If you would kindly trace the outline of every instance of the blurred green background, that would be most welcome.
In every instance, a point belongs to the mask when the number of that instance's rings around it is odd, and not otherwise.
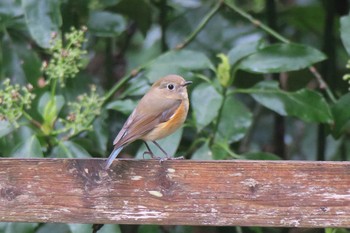
[[[155,80],[167,74],[176,73],[193,82],[189,89],[191,106],[185,126],[174,134],[159,142],[169,154],[200,160],[235,159],[268,160],[349,160],[350,96],[349,92],[350,66],[350,21],[348,0],[327,1],[305,0],[278,1],[268,0],[236,1],[169,0],[0,0],[0,157],[64,157],[74,158],[107,157],[111,151],[113,139],[141,97]],[[163,232],[167,233],[226,232],[297,232],[293,229],[242,227],[120,226],[106,225],[98,232]],[[92,225],[0,223],[0,232],[76,233],[89,232]],[[123,150],[120,156],[141,158],[145,149],[140,142],[135,142]],[[310,229],[304,232],[350,232],[345,229]]]

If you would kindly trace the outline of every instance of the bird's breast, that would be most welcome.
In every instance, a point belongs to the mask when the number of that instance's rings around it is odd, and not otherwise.
[[[179,128],[181,127],[185,120],[186,119],[189,106],[188,99],[187,101],[183,101],[175,112],[169,119],[168,121],[161,123],[148,133],[142,137],[143,140],[148,141],[154,141],[165,137],[173,133]]]

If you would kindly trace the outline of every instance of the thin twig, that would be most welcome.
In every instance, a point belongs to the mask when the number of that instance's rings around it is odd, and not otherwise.
[[[180,44],[175,47],[176,50],[181,49],[185,47],[189,44],[206,25],[210,20],[219,10],[223,3],[223,1],[221,0],[219,0],[217,4],[214,7],[202,20],[195,30]]]
[[[30,122],[31,123],[37,127],[37,128],[41,129],[42,126],[41,123],[32,118],[27,112],[23,111],[22,113],[24,117],[26,117]]]
[[[290,41],[271,28],[266,25],[262,23],[258,20],[238,7],[232,2],[229,2],[225,1],[225,4],[230,8],[240,15],[244,18],[251,22],[254,25],[262,29],[269,34],[276,38],[276,39],[285,43],[290,43]]]
[[[309,67],[309,71],[314,75],[316,79],[319,84],[319,88],[325,90],[328,96],[333,103],[336,103],[337,100],[331,91],[329,87],[322,77],[320,73],[318,71],[314,66],[310,66],[312,67]]]

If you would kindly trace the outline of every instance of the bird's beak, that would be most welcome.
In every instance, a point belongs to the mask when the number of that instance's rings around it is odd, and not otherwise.
[[[187,86],[193,83],[191,82],[193,81],[187,81],[181,86]]]

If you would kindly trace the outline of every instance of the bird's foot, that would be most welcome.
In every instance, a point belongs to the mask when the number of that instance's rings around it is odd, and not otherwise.
[[[168,160],[183,160],[184,158],[183,156],[177,157],[171,157],[167,156],[163,157],[155,156],[152,152],[148,151],[145,151],[143,154],[143,159],[145,159],[145,155],[148,155],[153,159],[159,160],[160,164],[161,163]]]

